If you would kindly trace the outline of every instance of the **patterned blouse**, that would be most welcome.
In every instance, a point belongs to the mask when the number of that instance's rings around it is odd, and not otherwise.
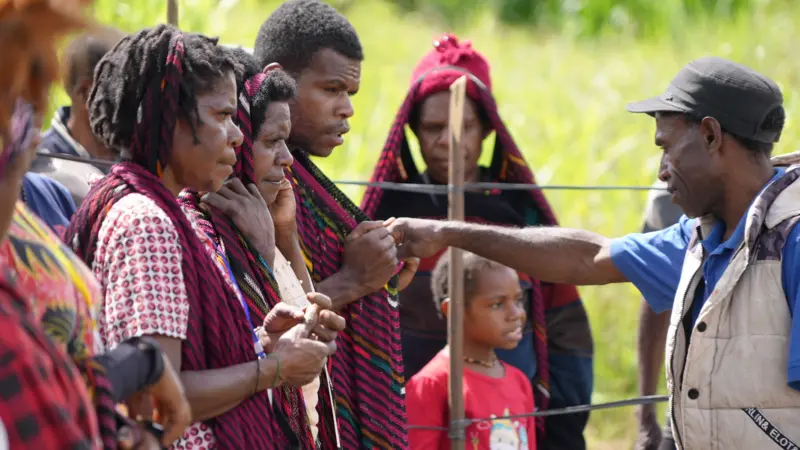
[[[159,335],[185,340],[187,332],[189,305],[181,267],[182,251],[174,225],[165,212],[144,195],[134,193],[126,196],[113,205],[101,226],[92,270],[100,283],[103,295],[103,306],[98,321],[100,334],[104,344],[111,348],[128,338],[136,336]],[[213,430],[205,423],[197,422],[192,424],[170,448],[178,450],[210,450],[216,448]],[[184,211],[199,238],[203,243],[229,285],[238,293],[238,288],[231,281],[223,262],[218,259],[212,242],[199,228],[192,214]]]

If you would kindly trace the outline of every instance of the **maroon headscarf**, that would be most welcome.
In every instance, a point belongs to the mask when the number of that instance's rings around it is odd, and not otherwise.
[[[97,246],[99,231],[107,213],[116,202],[132,192],[146,196],[168,215],[177,231],[182,250],[182,271],[190,308],[186,340],[182,342],[182,371],[200,371],[227,367],[256,360],[251,325],[247,320],[236,294],[228,285],[197,235],[177,200],[160,181],[160,175],[167,162],[179,109],[180,82],[183,75],[184,46],[182,34],[176,33],[157,54],[167,55],[162,64],[159,77],[142,81],[149,84],[141,103],[131,147],[132,161],[115,165],[109,174],[93,187],[74,216],[65,234],[65,240],[91,268]],[[267,393],[263,392],[250,397],[227,412],[205,422],[213,427],[218,449],[286,449],[285,440],[274,419]],[[175,31],[165,26],[167,32]]]

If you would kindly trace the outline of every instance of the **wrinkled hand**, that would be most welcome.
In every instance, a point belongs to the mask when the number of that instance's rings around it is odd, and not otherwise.
[[[269,208],[276,232],[276,239],[281,243],[281,238],[286,236],[295,237],[297,229],[296,220],[296,200],[291,183],[286,177],[281,183],[275,202],[269,205]]]
[[[310,338],[313,331],[319,324],[319,315],[320,309],[318,305],[313,304],[306,308],[304,323],[295,326],[281,336],[277,341],[274,350],[270,355],[279,359],[281,369],[276,385],[283,385],[293,387],[301,387],[313,381],[322,371],[328,358],[336,352],[336,342],[321,342]]]
[[[282,335],[294,327],[305,322],[305,316],[309,308],[313,305],[319,306],[319,321],[310,334],[310,338],[325,342],[335,342],[338,332],[344,330],[346,324],[345,319],[331,310],[332,304],[330,298],[323,294],[314,292],[306,294],[311,305],[301,308],[283,303],[278,304],[268,314],[265,318],[264,325],[257,330],[257,334],[262,346],[268,354],[274,351],[274,345]]]
[[[168,446],[178,439],[191,422],[191,409],[185,394],[178,374],[174,369],[166,355],[162,353],[164,369],[158,381],[132,396],[127,402],[129,417],[135,419],[140,418],[150,420],[154,420],[164,428],[164,432],[161,444]],[[153,408],[155,408],[155,417],[153,417]]]
[[[214,207],[218,209],[231,219],[241,233],[250,240],[262,256],[266,258],[270,254],[274,254],[275,241],[273,220],[266,202],[254,184],[249,184],[245,187],[239,178],[233,178],[215,193],[208,193],[201,198],[201,202]]]
[[[634,448],[636,450],[658,450],[662,440],[662,432],[654,413],[646,414],[640,414],[638,436]]]
[[[387,226],[398,246],[397,255],[402,259],[414,257],[421,258],[425,258],[433,256],[447,246],[443,238],[442,231],[442,222],[434,220],[405,218],[399,218],[394,220]]]
[[[365,295],[379,290],[389,281],[394,274],[399,263],[395,241],[384,223],[379,221],[367,221],[359,224],[346,238],[344,247],[342,272],[355,287]]]

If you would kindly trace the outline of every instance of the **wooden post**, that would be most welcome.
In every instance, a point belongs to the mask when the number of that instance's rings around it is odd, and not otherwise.
[[[174,26],[178,27],[178,0],[167,0],[167,23]]]
[[[464,450],[466,441],[463,423],[465,416],[463,393],[463,328],[464,312],[463,271],[462,250],[450,247],[449,278],[448,290],[450,299],[448,329],[448,343],[450,351],[449,401],[450,421],[459,421],[456,425],[450,424],[451,450]],[[464,221],[464,158],[462,142],[464,105],[465,101],[467,77],[463,76],[450,85],[449,126],[449,175],[448,198],[448,220]]]

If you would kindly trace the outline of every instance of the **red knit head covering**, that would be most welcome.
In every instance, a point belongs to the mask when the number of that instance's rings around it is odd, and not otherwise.
[[[414,103],[418,103],[432,94],[448,90],[450,86],[455,80],[464,75],[468,75],[467,93],[475,102],[480,102],[480,89],[491,93],[491,87],[490,68],[487,60],[482,54],[473,48],[470,41],[459,42],[455,36],[448,33],[438,40],[434,41],[434,48],[420,60],[412,73],[411,86],[420,83],[414,98]]]
[[[499,115],[496,103],[492,94],[489,65],[485,57],[474,49],[469,41],[460,42],[453,34],[447,34],[433,43],[434,49],[423,57],[413,72],[410,89],[396,116],[370,182],[404,182],[417,170],[413,163],[405,133],[405,127],[414,109],[428,96],[448,89],[455,80],[464,75],[468,76],[467,94],[486,115],[490,128],[496,132],[496,142],[490,170],[491,181],[536,184],[533,174]],[[549,204],[540,190],[531,190],[530,195],[533,203],[542,215],[541,222],[545,225],[557,225],[557,221]],[[373,217],[383,197],[383,189],[376,187],[367,187],[361,206],[366,215]]]

